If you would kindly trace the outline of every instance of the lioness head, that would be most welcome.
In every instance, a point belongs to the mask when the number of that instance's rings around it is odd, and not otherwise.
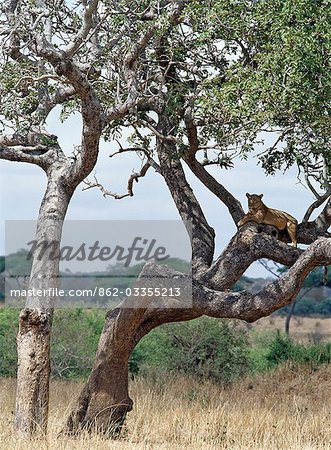
[[[246,193],[246,195],[248,199],[248,205],[249,209],[255,209],[259,207],[262,203],[262,200],[263,194],[258,195],[256,194],[252,194]]]

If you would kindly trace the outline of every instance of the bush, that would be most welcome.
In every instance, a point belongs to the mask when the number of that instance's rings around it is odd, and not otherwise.
[[[138,345],[137,350],[141,352],[144,358],[144,368],[149,367],[186,373],[203,378],[209,378],[219,381],[228,382],[249,372],[248,351],[248,340],[247,333],[237,322],[226,320],[212,319],[204,317],[189,322],[164,325],[153,331]]]
[[[18,329],[18,324],[19,310],[11,308],[0,308],[0,376],[5,377],[9,376],[12,377],[16,376],[17,368],[17,360],[16,341],[16,337]]]
[[[93,362],[104,320],[105,311],[76,309],[61,309],[56,311],[54,317],[51,346],[51,354],[52,372],[53,376],[66,378],[85,377],[89,375]],[[18,324],[19,310],[10,308],[0,308],[0,376],[16,376],[17,368],[16,336],[18,329]]]
[[[280,333],[278,329],[277,332],[273,340],[270,342],[267,355],[266,356],[266,360],[272,365],[276,365],[291,358],[295,353],[295,347],[293,341],[286,335]]]
[[[282,362],[289,360],[299,363],[309,363],[314,368],[322,364],[331,362],[331,343],[326,344],[318,343],[306,346],[295,342],[280,332],[258,332],[254,329],[248,333],[238,321],[214,319],[204,317],[188,322],[167,324],[157,328],[143,338],[133,352],[129,364],[131,377],[139,373],[158,379],[169,371],[182,372],[202,378],[208,378],[223,382],[228,382],[249,373],[256,373],[272,369]],[[51,348],[52,373],[54,377],[71,378],[87,377],[92,367],[100,335],[104,322],[105,310],[88,310],[78,308],[74,309],[60,309],[55,312]],[[2,308],[0,312],[0,376],[15,376],[17,363],[16,344],[19,310],[10,308]]]
[[[324,363],[331,363],[331,343],[324,344],[320,343],[306,346],[298,343],[294,341],[286,335],[281,333],[278,331],[269,346],[266,358],[272,368],[273,367],[284,361],[290,360],[299,363],[309,363],[314,367]]]
[[[51,347],[51,355],[52,375],[56,377],[67,378],[75,378],[86,377],[90,374],[98,344],[99,338],[103,327],[105,315],[105,310],[85,310],[81,308],[73,309],[60,309],[56,311],[54,316]]]

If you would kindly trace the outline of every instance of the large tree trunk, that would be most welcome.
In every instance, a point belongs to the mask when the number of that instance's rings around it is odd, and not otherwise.
[[[95,428],[105,434],[112,435],[119,432],[125,420],[127,412],[131,411],[133,404],[128,392],[128,369],[130,356],[134,348],[141,338],[153,328],[158,325],[156,321],[142,330],[142,325],[149,316],[149,308],[154,301],[153,297],[128,297],[115,309],[107,314],[103,330],[99,342],[98,349],[91,374],[72,411],[63,430],[64,434],[76,434],[82,429],[90,430]],[[154,264],[145,264],[136,286],[146,286],[147,279],[150,286],[151,277],[168,277],[171,272],[175,277],[179,273],[168,269],[163,266],[159,267]],[[158,303],[154,303],[153,312],[157,310]],[[175,311],[175,316],[180,311],[178,307]]]
[[[126,308],[124,304],[124,307],[116,309],[107,315],[103,331],[99,342],[99,346],[92,372],[75,406],[68,419],[63,433],[74,434],[83,428],[88,429],[96,428],[106,434],[113,434],[120,431],[128,411],[131,411],[133,403],[128,392],[128,363],[131,352],[134,346],[134,335],[141,322],[145,309]]]
[[[53,310],[56,299],[53,295],[45,296],[29,295],[26,300],[25,308],[21,311],[19,323],[19,330],[17,338],[18,364],[16,406],[15,421],[14,428],[19,436],[29,437],[37,430],[45,434],[47,428],[49,393],[50,363],[50,342]],[[49,173],[49,179],[46,191],[40,209],[37,225],[36,242],[49,241],[53,240],[60,243],[61,239],[63,222],[72,193],[62,185],[58,178],[53,179]],[[46,256],[39,259],[35,257],[33,259],[29,285],[28,289],[49,289],[58,287],[59,259],[51,259]]]

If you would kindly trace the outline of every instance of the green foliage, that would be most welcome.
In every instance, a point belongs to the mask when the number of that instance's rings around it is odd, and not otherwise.
[[[54,318],[52,337],[51,354],[52,374],[57,377],[68,378],[87,377],[91,371],[99,339],[103,326],[105,315],[105,311],[99,310],[86,310],[79,308],[74,309],[60,309],[56,311]]]
[[[298,163],[302,170],[311,173],[325,188],[326,178],[318,163],[323,160],[329,171],[331,166],[330,154],[331,64],[329,56],[331,45],[331,6],[329,0],[314,1],[306,0],[260,0],[256,2],[223,0],[215,0],[211,2],[195,2],[191,7],[192,26],[199,32],[202,27],[209,30],[206,39],[208,43],[219,41],[219,46],[224,46],[223,52],[227,61],[218,67],[201,85],[199,100],[201,116],[215,117],[203,129],[202,133],[208,139],[215,139],[221,148],[236,148],[244,159],[253,148],[253,144],[262,139],[261,131],[277,131],[278,135],[274,145],[259,155],[259,161],[269,175]]]
[[[8,376],[13,377],[16,375],[17,365],[16,336],[18,329],[18,320],[19,312],[17,309],[5,308],[0,308],[0,377]]]
[[[240,322],[203,317],[189,322],[168,324],[157,328],[143,338],[134,350],[129,363],[129,370],[132,377],[139,373],[148,377],[162,377],[168,372],[180,372],[225,383],[246,375],[267,371],[286,361],[309,364],[314,368],[321,364],[331,363],[331,343],[307,345],[298,344],[282,333],[249,331],[243,328]],[[52,375],[61,378],[86,378],[91,370],[104,320],[105,310],[86,310],[78,308],[57,310],[55,314],[51,347]],[[0,308],[0,376],[15,376],[17,367],[16,340],[19,313],[18,309]]]
[[[300,363],[309,363],[314,367],[324,363],[331,363],[331,343],[323,344],[315,344],[307,346],[297,343],[284,334],[282,334],[278,331],[269,345],[268,352],[266,355],[266,359],[272,368],[282,362],[289,360]]]
[[[248,343],[247,335],[238,322],[205,318],[201,318],[185,323],[164,325],[150,333],[137,347],[144,356],[144,364],[151,367],[156,367],[160,369],[182,372],[204,378],[210,378],[220,381],[226,382],[239,377],[248,372],[249,368],[247,357]]]
[[[61,309],[55,312],[53,327],[51,349],[52,374],[57,377],[68,378],[87,377],[91,370],[100,335],[103,325],[105,312],[96,310],[85,310],[77,308],[78,309]],[[18,329],[18,324],[19,310],[10,308],[0,308],[0,376],[15,376],[17,368],[16,337]]]
[[[276,335],[269,345],[268,352],[266,356],[266,360],[273,365],[277,365],[281,362],[288,360],[293,355],[294,351],[294,344],[292,340],[288,336],[284,335],[277,331]]]

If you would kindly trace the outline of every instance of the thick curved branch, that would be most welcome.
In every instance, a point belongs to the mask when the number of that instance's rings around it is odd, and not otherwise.
[[[34,164],[39,166],[43,166],[44,161],[40,156],[44,154],[50,149],[44,146],[31,146],[29,147],[25,146],[5,147],[0,144],[0,159],[16,162],[24,162]]]
[[[240,229],[214,263],[202,276],[199,281],[209,288],[220,290],[228,289],[232,287],[236,281],[240,278],[253,262],[262,258],[266,258],[287,266],[292,266],[301,255],[303,251],[288,245],[278,240],[277,231],[274,227],[264,225],[262,226],[251,222]]]
[[[83,179],[87,177],[95,165],[97,159],[99,148],[99,143],[102,130],[102,124],[101,105],[92,87],[85,74],[83,74],[73,62],[64,58],[63,53],[58,51],[43,36],[36,38],[37,48],[37,54],[48,60],[52,65],[56,73],[60,76],[64,76],[68,81],[81,101],[83,125],[81,149],[76,159],[68,176],[72,185],[78,185]]]
[[[57,157],[67,160],[57,142],[57,137],[53,135],[47,135],[46,133],[34,132],[30,131],[27,135],[23,136],[17,134],[11,135],[0,135],[0,159],[16,162],[24,162],[34,164],[39,166],[46,170]]]
[[[92,0],[88,2],[88,5],[84,7],[83,15],[83,20],[81,28],[77,35],[75,36],[67,47],[64,52],[67,58],[72,57],[77,50],[87,37],[93,27],[93,15],[96,13],[99,1],[100,0]]]
[[[153,309],[153,302],[145,312],[141,323],[134,337],[133,346],[145,335],[154,328],[164,323],[190,320],[203,315],[220,318],[234,318],[251,322],[269,315],[274,311],[290,303],[300,290],[307,275],[314,267],[331,264],[331,240],[326,238],[320,238],[311,245],[298,259],[292,267],[275,281],[270,283],[257,293],[253,294],[245,291],[241,292],[225,292],[210,289],[193,279],[192,288],[193,303],[191,308],[179,308],[177,299],[168,299],[167,308],[159,309]],[[155,268],[156,277],[160,277],[162,269],[159,267]]]
[[[69,100],[74,96],[76,91],[72,86],[65,87],[59,86],[53,95],[46,95],[40,100],[35,112],[35,115],[39,117],[41,122],[45,122],[50,112],[57,106],[64,103]]]
[[[300,290],[306,277],[313,268],[318,266],[331,264],[331,240],[327,238],[320,238],[311,245],[298,259],[289,270],[281,275],[279,279],[269,284],[256,294],[246,292],[227,294],[219,294],[214,291],[203,290],[208,299],[206,307],[203,304],[204,300],[201,296],[199,302],[204,310],[203,313],[213,317],[237,318],[251,322],[269,315],[274,311],[290,303],[295,297]]]

